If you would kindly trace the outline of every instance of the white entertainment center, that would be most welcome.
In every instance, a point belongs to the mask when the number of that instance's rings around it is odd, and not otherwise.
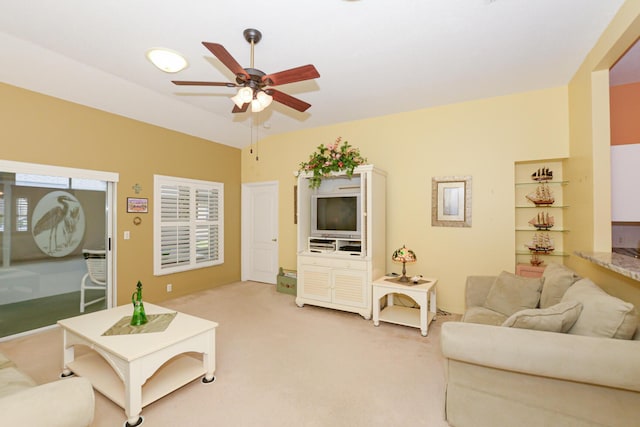
[[[300,174],[298,178],[297,195],[297,229],[298,233],[297,248],[297,291],[296,304],[301,307],[308,304],[357,313],[367,319],[372,317],[372,283],[375,278],[384,276],[386,256],[386,173],[369,164],[355,168],[352,177],[338,173],[323,179],[319,188],[311,189],[309,185],[310,174]]]

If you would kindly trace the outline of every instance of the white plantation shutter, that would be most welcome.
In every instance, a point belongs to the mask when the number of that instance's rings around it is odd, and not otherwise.
[[[223,184],[219,183],[155,175],[154,179],[155,183],[154,228],[154,275],[160,275],[215,265],[223,263]]]
[[[196,205],[196,229],[195,233],[196,255],[196,263],[216,261],[221,257],[219,243],[220,215],[219,211],[220,205],[220,191],[217,189],[196,189],[195,203]]]

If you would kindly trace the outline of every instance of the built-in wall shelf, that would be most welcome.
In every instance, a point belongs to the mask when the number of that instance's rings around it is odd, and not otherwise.
[[[570,231],[564,221],[564,211],[569,207],[564,200],[564,193],[570,181],[563,179],[564,159],[558,159],[542,160],[516,162],[514,167],[515,211],[515,251],[516,265],[521,264],[544,265],[552,259],[561,259],[570,255],[563,251],[564,243],[564,233]],[[536,215],[539,219],[542,212],[551,221],[535,225],[554,224],[548,229],[539,229],[530,221],[536,221]],[[552,248],[550,252],[531,250],[527,247]],[[535,204],[531,198],[539,202],[546,202],[553,198],[553,203],[547,204]]]
[[[543,257],[547,256],[554,257],[567,257],[571,254],[562,251],[558,251],[554,250],[554,251],[547,253],[538,253],[538,256]],[[531,251],[529,251],[525,249],[526,250],[517,250],[516,253],[518,255],[531,255]]]
[[[518,186],[534,186],[539,185],[543,183],[550,185],[566,185],[570,182],[568,181],[533,181],[529,182],[516,182],[515,185]]]
[[[555,227],[548,229],[539,230],[532,227],[516,227],[516,231],[531,232],[569,232],[569,230],[568,229]]]
[[[562,209],[570,207],[567,205],[559,205],[555,204],[551,205],[534,205],[530,204],[532,205],[516,205],[515,207],[518,209],[525,209],[523,208],[530,209],[549,209],[547,208],[556,209]]]

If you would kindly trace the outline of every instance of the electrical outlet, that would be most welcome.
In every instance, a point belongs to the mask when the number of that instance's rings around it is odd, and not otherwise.
[[[166,291],[168,292],[172,292],[172,283],[171,285],[170,283],[166,285]]]

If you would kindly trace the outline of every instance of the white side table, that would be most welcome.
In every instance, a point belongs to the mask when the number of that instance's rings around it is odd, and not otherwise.
[[[427,336],[429,323],[434,319],[437,311],[436,304],[436,289],[437,279],[431,278],[422,278],[418,284],[414,284],[410,282],[399,282],[398,277],[384,276],[374,281],[372,286],[373,302],[373,320],[375,326],[379,326],[380,321],[392,323],[412,327],[420,328],[422,336]],[[421,308],[406,307],[393,304],[393,294],[401,294],[412,298]],[[381,311],[380,309],[381,299],[386,296],[387,302],[387,306]]]

